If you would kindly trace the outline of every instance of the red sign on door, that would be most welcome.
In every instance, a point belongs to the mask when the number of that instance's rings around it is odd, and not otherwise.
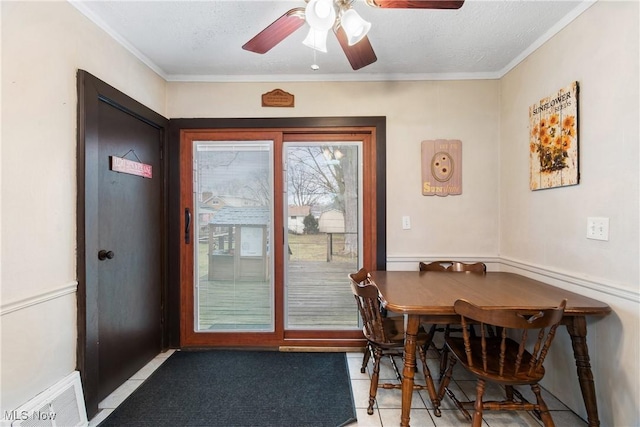
[[[140,176],[144,178],[152,178],[152,165],[145,164],[140,162],[137,162],[115,156],[110,156],[110,168],[112,171],[130,174],[133,175]]]

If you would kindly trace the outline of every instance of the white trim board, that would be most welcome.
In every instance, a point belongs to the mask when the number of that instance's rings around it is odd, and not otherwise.
[[[52,290],[47,291],[4,304],[0,308],[0,316],[1,316],[33,306],[77,292],[78,283],[74,281],[71,283]]]
[[[528,276],[547,283],[555,285],[554,282],[602,293],[640,304],[640,292],[626,289],[620,284],[611,282],[601,278],[578,276],[570,272],[556,270],[542,266],[532,264],[519,260],[504,257],[470,256],[447,255],[437,256],[403,255],[401,256],[387,256],[387,270],[405,270],[410,269],[417,270],[419,261],[431,261],[453,259],[465,262],[483,262],[487,264],[490,271],[505,271],[510,270],[520,274]]]

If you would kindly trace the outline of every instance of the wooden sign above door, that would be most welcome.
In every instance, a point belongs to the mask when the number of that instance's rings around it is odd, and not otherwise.
[[[284,91],[281,89],[275,89],[262,95],[262,107],[294,107],[294,95]]]

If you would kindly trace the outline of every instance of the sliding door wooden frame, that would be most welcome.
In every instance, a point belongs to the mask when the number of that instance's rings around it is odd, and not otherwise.
[[[177,347],[211,347],[210,339],[205,339],[187,325],[193,325],[193,307],[187,310],[184,304],[193,298],[193,290],[189,293],[182,292],[180,284],[183,273],[192,275],[193,271],[182,271],[180,259],[184,250],[184,202],[179,194],[185,194],[180,183],[180,172],[193,165],[180,163],[181,141],[185,136],[206,140],[208,133],[227,136],[227,132],[243,134],[263,140],[265,134],[280,133],[282,141],[321,140],[325,141],[340,140],[363,140],[367,146],[363,151],[364,159],[363,179],[373,189],[363,196],[365,215],[363,230],[370,238],[371,244],[365,245],[363,257],[364,266],[372,270],[386,268],[386,214],[385,144],[386,122],[385,117],[355,117],[349,118],[220,119],[175,119],[170,121],[169,173],[170,187],[169,191],[170,207],[170,266],[169,279],[170,287],[169,328],[173,345]],[[216,333],[216,345],[228,347],[247,346],[266,348],[284,346],[337,346],[343,347],[363,345],[358,331],[344,331],[337,340],[335,332],[315,331],[312,339],[308,339],[309,331],[283,331],[283,320],[278,316],[276,320],[276,331],[272,336],[250,333],[244,338],[235,334],[225,339],[224,335]],[[282,286],[276,286],[276,315],[282,317],[283,309]],[[274,280],[282,281],[283,265],[276,265]],[[274,231],[283,227],[283,218],[274,217]],[[282,186],[282,173],[275,171],[276,185]],[[282,248],[275,244],[276,258],[282,260]],[[282,195],[275,195],[274,203],[282,203]],[[283,156],[278,150],[273,156]]]
[[[376,257],[377,239],[375,228],[377,212],[375,207],[376,197],[376,173],[375,160],[376,150],[374,133],[372,128],[349,128],[349,132],[342,133],[303,132],[305,133],[286,132],[283,138],[284,142],[319,142],[328,143],[332,142],[339,143],[345,141],[349,142],[362,141],[363,165],[363,191],[361,195],[363,201],[362,230],[366,243],[362,248],[362,255],[363,267],[372,270],[376,269],[375,261]],[[340,331],[285,329],[283,338],[286,345],[311,345],[319,340],[331,340],[333,345],[343,341],[357,339],[359,344],[362,336],[360,330]],[[311,334],[314,338],[313,343],[307,339]]]
[[[181,267],[181,334],[181,347],[206,346],[211,346],[211,337],[209,333],[195,331],[194,325],[195,313],[195,296],[193,283],[194,277],[194,253],[193,246],[197,241],[196,233],[193,226],[187,228],[186,215],[181,215],[180,229],[184,230],[185,238],[180,245]],[[273,141],[273,157],[282,156],[282,132],[271,130],[241,130],[237,129],[229,130],[181,130],[181,170],[193,170],[191,151],[195,141]],[[215,332],[216,342],[223,346],[231,345],[236,346],[251,345],[258,342],[267,347],[278,346],[283,333],[281,314],[283,297],[281,289],[275,285],[274,290],[275,316],[274,320],[275,328],[273,332],[227,332]],[[193,179],[189,173],[190,180],[181,179],[181,210],[186,212],[186,208],[194,216],[196,211],[193,198]],[[272,235],[276,236],[276,230],[283,229],[283,218],[276,214],[273,219],[273,226]],[[274,170],[273,181],[273,188],[282,188],[282,174]],[[273,245],[274,260],[283,259],[283,245]],[[273,279],[275,283],[282,282],[282,269],[275,266]],[[273,206],[280,206],[282,202],[282,193],[275,190],[274,194]],[[190,234],[187,244],[185,233]],[[189,222],[194,223],[195,219]]]

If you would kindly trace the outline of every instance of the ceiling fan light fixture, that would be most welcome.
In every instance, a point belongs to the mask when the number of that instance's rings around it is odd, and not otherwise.
[[[327,52],[327,42],[328,30],[317,30],[311,27],[306,37],[303,41],[303,44],[311,48],[321,52]]]
[[[336,11],[332,0],[310,0],[305,9],[305,20],[314,30],[329,30],[334,24],[336,17]]]
[[[347,36],[349,46],[355,45],[365,37],[371,28],[371,23],[365,20],[353,9],[347,9],[342,15],[340,22]]]

